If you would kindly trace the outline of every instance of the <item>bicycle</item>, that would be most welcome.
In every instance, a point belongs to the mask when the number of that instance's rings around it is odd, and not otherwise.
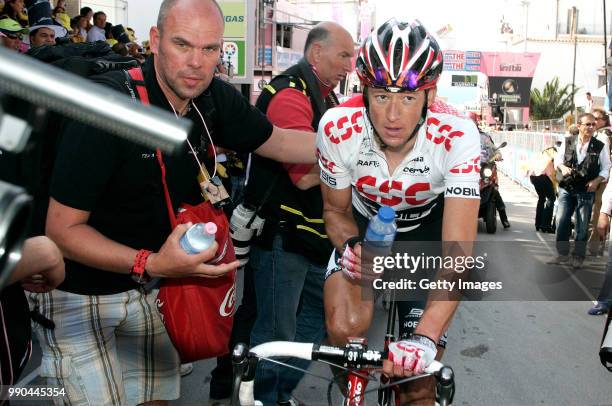
[[[332,346],[307,343],[298,343],[282,341],[264,343],[249,350],[245,344],[237,344],[232,353],[232,361],[234,368],[234,377],[232,394],[230,406],[249,406],[256,405],[254,398],[254,378],[258,360],[264,360],[282,364],[295,369],[295,367],[270,359],[274,357],[292,357],[323,362],[343,369],[348,376],[343,406],[365,406],[365,394],[373,390],[365,390],[368,382],[375,379],[368,370],[382,367],[382,363],[386,356],[386,351],[379,351],[368,349],[364,338],[353,338],[344,348]],[[411,377],[395,381],[387,382],[387,378],[381,376],[381,386],[374,389],[378,391],[378,406],[399,406],[399,384],[434,375],[436,379],[436,401],[441,406],[451,406],[455,391],[454,373],[451,367],[445,366],[435,360],[427,369],[425,374]],[[335,380],[330,380],[327,395],[327,403],[331,406],[331,391]]]

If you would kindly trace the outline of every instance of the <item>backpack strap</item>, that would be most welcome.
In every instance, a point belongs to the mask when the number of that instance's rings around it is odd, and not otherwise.
[[[140,67],[135,67],[127,71],[129,82],[135,87],[138,94],[138,98],[144,105],[151,105],[142,70]],[[174,212],[166,180],[166,169],[160,148],[156,149],[156,150],[156,155],[161,171],[162,182],[164,189],[165,200],[170,222],[172,229],[176,228],[177,222]],[[135,93],[131,96],[135,98]]]

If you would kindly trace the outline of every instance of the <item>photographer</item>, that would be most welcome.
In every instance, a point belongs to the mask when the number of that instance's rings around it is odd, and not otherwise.
[[[556,241],[558,256],[547,263],[552,264],[568,264],[577,269],[582,267],[586,251],[587,229],[590,218],[596,191],[600,183],[608,179],[610,167],[610,156],[604,147],[604,143],[593,137],[596,126],[596,119],[591,113],[580,114],[578,121],[579,134],[567,137],[558,151],[554,161],[556,169],[561,178],[559,184],[559,203],[557,217]],[[576,241],[572,258],[569,257],[569,245],[570,225],[571,217],[576,210]]]

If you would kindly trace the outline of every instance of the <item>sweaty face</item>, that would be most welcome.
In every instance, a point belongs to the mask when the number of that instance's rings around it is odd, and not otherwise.
[[[368,88],[369,114],[373,125],[382,140],[391,151],[399,151],[407,145],[409,139],[421,116],[423,105],[425,101],[425,92],[402,92],[396,93],[388,92],[384,89]],[[428,105],[435,97],[435,90],[431,89],[428,94]]]
[[[30,36],[31,46],[35,47],[45,45],[55,45],[55,33],[52,29],[43,27],[36,30],[34,35]]]
[[[155,57],[155,68],[161,88],[169,99],[189,100],[201,94],[211,83],[220,55],[224,27],[222,18],[215,6],[208,2],[204,2],[191,8],[183,9],[181,2],[169,10],[161,32],[155,26],[151,30],[151,49]]]
[[[338,32],[331,35],[328,40],[319,44],[320,48],[320,54],[318,60],[315,64],[319,78],[326,83],[331,84],[334,88],[352,69],[352,65],[351,61],[354,54],[354,47],[352,39],[348,33],[342,32]]]

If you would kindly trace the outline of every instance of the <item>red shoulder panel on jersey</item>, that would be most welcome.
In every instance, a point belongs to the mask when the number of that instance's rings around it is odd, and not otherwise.
[[[356,108],[361,107],[365,107],[363,100],[362,94],[357,94],[348,100],[340,104],[339,107],[347,107],[351,108],[352,107]]]

